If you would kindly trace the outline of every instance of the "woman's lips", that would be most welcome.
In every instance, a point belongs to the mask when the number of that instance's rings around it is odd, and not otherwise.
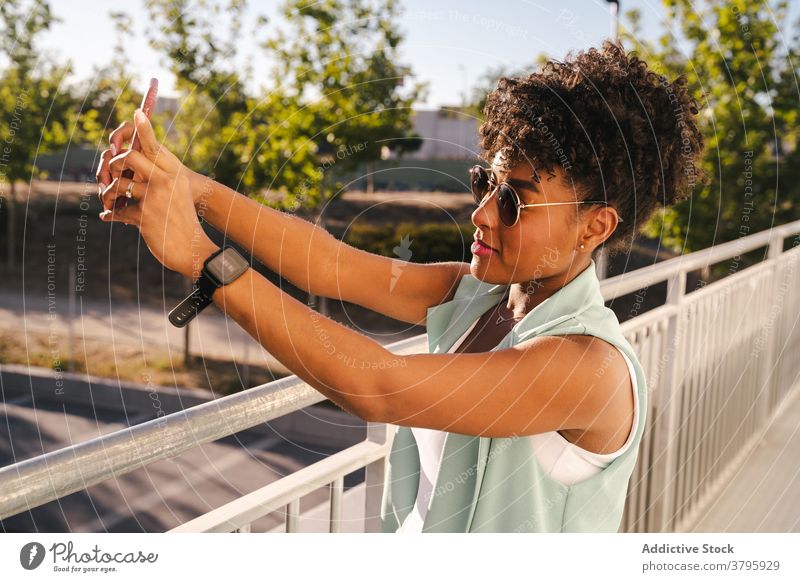
[[[476,239],[471,246],[471,252],[478,256],[488,256],[496,252],[495,250]]]

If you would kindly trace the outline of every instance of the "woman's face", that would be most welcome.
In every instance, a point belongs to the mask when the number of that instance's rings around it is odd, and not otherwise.
[[[512,227],[505,226],[500,220],[496,200],[496,192],[490,192],[472,214],[472,221],[476,228],[474,235],[494,249],[489,255],[472,254],[471,273],[477,278],[488,283],[501,284],[522,283],[551,276],[567,269],[570,263],[576,259],[575,252],[582,242],[583,227],[578,214],[581,205],[573,204],[521,208],[518,222]],[[561,168],[555,168],[552,173],[542,172],[538,174],[540,181],[535,181],[533,165],[525,161],[508,170],[496,163],[501,158],[496,157],[492,167],[496,183],[507,182],[514,188],[523,204],[576,201],[578,195],[571,186],[564,186],[561,181],[563,174]],[[589,265],[590,251],[588,244],[585,249],[585,263]]]

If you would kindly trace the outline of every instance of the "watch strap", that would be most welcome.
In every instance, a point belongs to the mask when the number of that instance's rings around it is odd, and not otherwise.
[[[215,277],[209,273],[206,267],[204,267],[200,275],[194,284],[205,296],[212,300],[214,291],[221,286],[221,283],[217,281]]]
[[[224,246],[211,254],[205,261],[199,277],[194,281],[192,293],[178,304],[168,315],[169,320],[175,327],[183,327],[191,321],[201,311],[213,302],[213,293],[223,284],[211,272],[208,268],[209,262],[229,247]],[[232,279],[238,278],[238,275]]]
[[[195,286],[191,294],[184,299],[174,308],[169,312],[168,317],[169,321],[176,327],[183,327],[197,315],[201,311],[213,302],[211,298],[202,291],[200,287]]]

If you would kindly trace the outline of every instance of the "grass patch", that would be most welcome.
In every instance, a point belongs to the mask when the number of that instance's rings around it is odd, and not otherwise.
[[[46,334],[28,334],[27,341],[3,330],[0,334],[0,363],[40,367],[65,372],[86,373],[93,376],[160,386],[196,387],[208,389],[219,395],[230,394],[280,378],[280,374],[272,375],[268,369],[252,365],[247,369],[233,362],[193,356],[188,366],[184,364],[182,353],[175,351],[169,352],[161,348],[154,348],[145,352],[138,348],[126,345],[112,345],[106,342],[77,337],[71,351],[65,340],[51,345]]]

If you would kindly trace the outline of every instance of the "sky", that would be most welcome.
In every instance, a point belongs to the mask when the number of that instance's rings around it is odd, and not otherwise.
[[[398,24],[404,35],[400,53],[403,62],[411,66],[417,79],[429,83],[428,97],[418,107],[434,107],[459,104],[488,70],[500,65],[512,68],[528,67],[540,53],[561,59],[570,51],[599,45],[603,39],[611,37],[612,17],[607,0],[560,0],[556,1],[504,0],[490,2],[471,0],[400,0],[403,12]],[[132,16],[135,32],[126,42],[126,53],[131,63],[131,71],[144,91],[151,75],[160,78],[160,96],[175,96],[173,79],[158,54],[149,47],[144,32],[149,23],[144,0],[133,0],[123,3],[112,0],[51,0],[52,11],[64,21],[57,24],[42,38],[41,47],[51,52],[59,61],[72,60],[76,78],[87,79],[92,76],[93,66],[100,66],[110,59],[116,40],[110,10],[123,10]],[[249,27],[245,23],[240,50],[243,58],[250,54],[254,68],[254,79],[249,88],[253,91],[269,86],[269,60]],[[660,0],[622,0],[622,13],[634,7],[642,11],[643,37],[654,40],[663,32],[663,8]],[[261,33],[262,39],[279,20],[278,10],[281,0],[250,0],[246,23],[260,14],[266,15],[271,21]],[[797,14],[800,2],[794,1],[793,12]],[[227,30],[221,22],[220,29],[223,34]]]

